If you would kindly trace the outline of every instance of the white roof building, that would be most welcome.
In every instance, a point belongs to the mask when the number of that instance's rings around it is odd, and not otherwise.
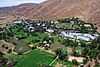
[[[48,46],[49,48],[50,44],[46,44],[43,46]]]
[[[50,29],[49,29],[45,30],[50,33],[53,33],[55,31]]]
[[[29,26],[28,31],[33,32],[35,31],[35,28],[34,27],[30,27]]]
[[[46,42],[48,41],[43,41],[44,44],[48,43]]]
[[[23,23],[20,21],[14,21],[13,23],[17,24],[18,23]]]

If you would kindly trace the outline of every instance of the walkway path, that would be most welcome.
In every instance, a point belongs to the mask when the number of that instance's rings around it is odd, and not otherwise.
[[[44,47],[37,47],[37,49],[39,49],[52,54],[56,54],[53,52],[51,51],[53,50],[48,49],[50,50],[44,50]]]
[[[51,66],[59,57],[58,55],[50,64],[49,66]]]

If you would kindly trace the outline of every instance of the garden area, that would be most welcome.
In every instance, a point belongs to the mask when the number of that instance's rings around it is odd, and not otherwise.
[[[22,44],[14,46],[13,52],[17,53],[18,54],[22,54],[30,50],[30,46],[29,48],[28,44]]]
[[[29,43],[22,41],[17,40],[13,38],[10,38],[9,41],[9,43],[12,43],[14,47],[13,49],[12,47],[13,52],[17,54],[22,54],[30,50],[32,48],[29,47]]]

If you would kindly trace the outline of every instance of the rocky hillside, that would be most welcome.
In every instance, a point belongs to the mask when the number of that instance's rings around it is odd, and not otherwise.
[[[0,14],[15,15],[21,16],[32,19],[36,19],[49,20],[54,20],[64,18],[74,17],[78,17],[84,20],[92,23],[96,23],[96,24],[100,25],[100,18],[99,20],[100,14],[100,0],[49,0],[42,3],[38,4],[31,3],[23,4],[17,6],[6,8],[0,8]]]

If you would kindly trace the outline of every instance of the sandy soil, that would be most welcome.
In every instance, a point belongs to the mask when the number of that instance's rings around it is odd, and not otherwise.
[[[0,40],[0,51],[4,53],[6,55],[4,55],[6,58],[10,56],[10,55],[11,54],[7,53],[10,48],[11,50],[14,46],[12,44],[8,43],[3,40]],[[8,47],[8,49],[2,47],[2,45],[4,45]]]

